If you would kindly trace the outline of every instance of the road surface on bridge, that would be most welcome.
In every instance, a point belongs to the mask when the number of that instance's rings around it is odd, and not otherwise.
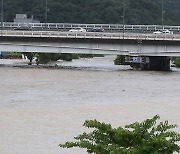
[[[33,30],[48,30],[63,31],[67,31],[70,29],[80,27],[84,28],[88,31],[92,29],[93,28],[102,28],[107,32],[120,32],[124,31],[129,32],[134,32],[145,33],[162,30],[169,30],[174,32],[175,33],[180,33],[180,26],[164,25],[132,25],[114,24],[91,24],[73,23],[28,23],[30,24],[26,24],[27,25]],[[3,26],[2,28],[7,30],[9,29],[14,30],[12,29],[25,25],[21,23],[7,22],[3,22],[2,25]]]
[[[156,34],[148,33],[150,34],[134,33],[115,33],[97,32],[86,32],[82,33],[82,32],[77,33],[71,32],[50,31],[30,31],[6,30],[2,30],[1,33],[1,37],[43,37],[62,38],[75,38],[100,39],[128,39],[147,40],[171,40],[180,41],[180,35],[178,34]]]

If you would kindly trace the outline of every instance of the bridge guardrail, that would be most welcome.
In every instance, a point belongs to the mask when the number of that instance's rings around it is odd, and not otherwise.
[[[98,28],[102,28],[106,30],[114,30],[119,31],[125,29],[123,30],[129,31],[127,30],[138,31],[155,31],[159,30],[166,29],[178,32],[180,32],[180,26],[170,26],[164,25],[162,28],[162,25],[131,25],[113,24],[87,24],[69,23],[29,23],[28,25],[32,27],[34,29],[50,29],[59,30],[64,29],[68,30],[72,28],[78,27],[82,27],[88,29],[100,27]],[[22,23],[7,22],[3,22],[2,28],[12,29],[22,25]]]
[[[81,33],[63,32],[53,31],[17,31],[13,30],[13,31],[6,30],[2,30],[1,32],[1,36],[22,37],[43,37],[62,38],[75,38],[94,39],[127,39],[146,40],[175,40],[180,41],[180,35],[174,34],[149,34],[125,33],[95,33],[91,32]]]

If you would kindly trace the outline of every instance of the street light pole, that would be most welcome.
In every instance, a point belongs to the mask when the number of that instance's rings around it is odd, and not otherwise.
[[[3,5],[3,0],[1,0],[1,28],[3,28],[3,7],[4,3]]]
[[[125,31],[125,0],[123,2],[123,34]]]
[[[47,0],[46,0],[45,5],[45,27],[47,23],[47,10],[48,12],[47,7]]]
[[[162,19],[161,17],[162,25],[162,29],[163,31],[164,21],[164,0],[162,0]]]

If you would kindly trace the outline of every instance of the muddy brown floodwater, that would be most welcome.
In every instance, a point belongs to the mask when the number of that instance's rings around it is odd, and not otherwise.
[[[87,130],[82,126],[85,119],[96,119],[103,122],[110,123],[115,127],[143,120],[151,117],[157,114],[161,115],[161,121],[168,120],[170,123],[180,125],[180,71],[161,72],[147,71],[137,71],[127,68],[125,69],[112,65],[108,58],[98,58],[94,60],[75,61],[72,65],[80,66],[80,69],[62,69],[26,68],[0,67],[0,153],[5,154],[86,154],[86,151],[77,148],[69,149],[58,148],[58,144],[67,141],[73,141],[73,137]],[[81,65],[85,64],[88,69],[81,69]],[[60,63],[60,65],[70,65],[70,63]],[[180,131],[179,127],[176,131]]]

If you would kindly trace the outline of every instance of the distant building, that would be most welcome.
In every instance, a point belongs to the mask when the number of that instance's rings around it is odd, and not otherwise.
[[[20,23],[24,24],[35,23],[40,23],[40,21],[36,19],[35,20],[33,15],[31,15],[31,18],[27,18],[27,14],[16,14],[16,18],[14,18],[14,23]]]

